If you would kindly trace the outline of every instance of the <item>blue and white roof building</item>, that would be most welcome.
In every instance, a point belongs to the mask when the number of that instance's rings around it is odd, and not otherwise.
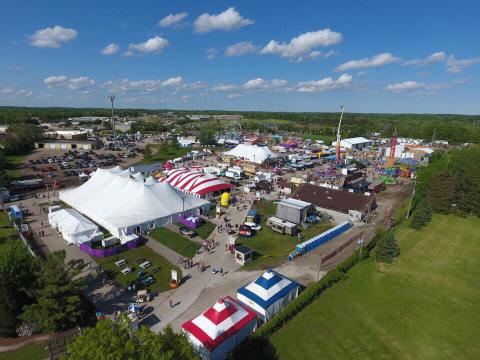
[[[289,303],[298,296],[299,288],[299,284],[272,270],[267,270],[261,277],[243,287],[237,289],[237,299],[255,311],[258,315],[260,319],[266,322],[285,307]]]

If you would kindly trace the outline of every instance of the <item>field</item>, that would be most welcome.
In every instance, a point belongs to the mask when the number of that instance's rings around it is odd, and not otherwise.
[[[209,221],[205,221],[201,226],[196,229],[195,230],[199,237],[200,237],[203,239],[207,239],[213,231],[215,228],[217,226]]]
[[[401,249],[401,256],[392,264],[377,268],[373,258],[358,265],[348,273],[348,279],[326,291],[315,301],[271,337],[279,359],[378,359],[439,359],[443,358],[472,359],[480,357],[480,313],[478,306],[480,299],[480,219],[441,215],[435,215],[433,221],[425,228],[419,232],[402,225],[397,234]]]
[[[166,228],[159,228],[154,230],[150,232],[150,237],[166,246],[181,255],[189,258],[194,256],[197,250],[200,249],[200,245],[192,241],[181,235]]]
[[[297,236],[283,235],[272,230],[266,225],[266,219],[270,216],[275,214],[275,205],[273,202],[261,201],[256,203],[254,207],[261,216],[261,223],[262,229],[251,238],[238,238],[237,242],[247,246],[255,250],[253,261],[244,266],[245,270],[261,269],[265,269],[279,265],[285,261],[289,252],[293,250],[298,242]],[[306,240],[332,227],[331,223],[319,223],[308,229],[302,231],[303,240]]]
[[[183,148],[176,146],[170,145],[172,146],[164,145],[150,145],[152,149],[152,156],[147,160],[146,158],[142,163],[165,162],[185,155],[190,150],[187,148]]]
[[[146,275],[149,274],[149,270],[154,267],[158,267],[160,270],[151,276],[155,278],[156,282],[149,286],[149,289],[154,292],[161,292],[169,289],[169,287],[171,276],[171,270],[177,270],[180,279],[182,276],[181,270],[163,257],[157,254],[145,245],[138,248],[129,250],[117,256],[105,258],[96,258],[95,261],[102,266],[113,275],[115,281],[127,288],[130,283],[131,282],[137,279],[137,271],[142,270],[136,263],[136,259],[144,259],[150,261],[152,264],[151,268],[146,270]],[[124,259],[128,262],[128,266],[133,267],[133,272],[125,276],[120,272],[121,268],[117,267],[114,263],[120,259]]]
[[[49,353],[45,349],[45,343],[34,343],[17,350],[6,352],[0,352],[0,360],[26,360],[24,359],[33,360],[41,360],[49,358]]]
[[[11,241],[20,241],[20,240],[15,230],[11,224],[9,219],[7,213],[3,212],[0,212],[0,250],[4,244],[6,244]]]

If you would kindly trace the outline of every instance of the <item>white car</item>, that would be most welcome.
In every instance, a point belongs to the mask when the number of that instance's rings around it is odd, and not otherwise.
[[[251,222],[245,222],[244,225],[249,226],[252,230],[259,231],[261,230],[261,225]]]

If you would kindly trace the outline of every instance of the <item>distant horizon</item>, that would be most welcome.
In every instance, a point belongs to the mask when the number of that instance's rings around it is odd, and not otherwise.
[[[166,112],[170,111],[193,112],[219,112],[240,113],[244,112],[253,113],[257,112],[260,113],[292,113],[299,114],[303,113],[314,114],[327,114],[329,113],[340,114],[341,111],[295,111],[269,110],[240,110],[218,109],[210,109],[166,108],[119,107],[115,107],[114,110],[138,110]],[[351,112],[345,111],[346,115],[350,114],[373,115],[441,115],[464,116],[471,117],[480,116],[480,113],[471,114],[465,113],[428,113],[406,112]],[[4,108],[21,109],[57,109],[86,110],[100,110],[111,111],[111,107],[91,107],[83,106],[79,107],[69,106],[27,106],[5,105],[0,105],[0,109]]]

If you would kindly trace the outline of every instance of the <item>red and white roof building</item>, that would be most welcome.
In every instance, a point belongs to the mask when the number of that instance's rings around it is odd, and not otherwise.
[[[167,172],[165,180],[175,188],[184,192],[203,198],[210,198],[230,189],[234,186],[224,182],[214,175],[204,173],[197,169],[177,168],[179,169],[173,169]]]
[[[196,348],[200,355],[205,360],[221,360],[225,359],[226,355],[232,351],[247,337],[256,330],[257,316],[255,312],[228,296],[219,300],[216,304],[197,317],[183,324],[182,329],[186,334],[191,344]]]

